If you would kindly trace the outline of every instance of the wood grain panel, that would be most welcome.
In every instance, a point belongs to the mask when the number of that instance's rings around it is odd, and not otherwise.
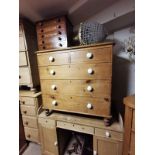
[[[37,56],[38,60],[38,66],[44,66],[55,65],[68,64],[69,62],[69,53],[54,53],[50,52],[52,53],[48,53],[42,54]],[[49,58],[52,57],[55,59],[52,61],[50,61]]]
[[[40,79],[111,79],[112,73],[112,64],[110,63],[99,63],[97,64],[85,64],[69,65],[57,66],[39,67],[40,77]],[[88,69],[90,69],[90,67],[93,71],[93,74],[88,74]],[[54,75],[50,74],[50,73],[52,69],[55,73]]]
[[[109,80],[41,80],[41,85],[42,93],[45,94],[50,95],[54,94],[59,95],[59,94],[64,95],[62,94],[67,95],[83,96],[96,97],[105,98],[109,99],[111,95],[111,81]],[[87,88],[87,87],[91,87],[92,89],[92,91],[88,91]],[[56,85],[56,89],[52,89],[52,86]]]
[[[86,114],[98,116],[107,116],[107,118],[110,114],[110,106],[109,101],[104,100],[104,99],[97,98],[81,97],[73,96],[69,96],[61,95],[63,96],[49,95],[43,95],[43,105],[45,109],[51,109],[61,111],[71,112],[78,113]],[[87,106],[88,103],[91,103],[92,107],[92,109],[88,109]],[[56,106],[52,105],[52,102],[55,101],[57,102],[57,104]]]

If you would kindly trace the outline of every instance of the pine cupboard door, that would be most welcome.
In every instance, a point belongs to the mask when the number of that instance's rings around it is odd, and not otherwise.
[[[94,155],[122,155],[122,143],[123,142],[119,141],[113,139],[103,138],[105,137],[94,136],[93,139],[94,151]]]
[[[56,121],[47,119],[39,118],[39,125],[40,139],[41,143],[42,155],[58,155],[58,151],[57,136],[56,131],[55,122]]]

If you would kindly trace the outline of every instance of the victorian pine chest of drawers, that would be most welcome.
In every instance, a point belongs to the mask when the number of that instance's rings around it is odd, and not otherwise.
[[[44,21],[37,22],[36,27],[37,32],[38,46],[39,50],[42,50],[56,48],[63,48],[68,47],[71,41],[70,38],[72,38],[72,27],[70,23],[65,16],[61,16],[63,17],[59,17],[48,20],[44,20]]]
[[[37,49],[37,40],[35,30],[35,25],[34,25],[30,22],[26,20],[21,20],[19,26],[19,86],[27,86],[31,88],[33,88],[39,85],[39,75],[37,67],[37,59],[35,53],[34,53]]]
[[[39,137],[38,124],[37,113],[38,109],[41,104],[41,92],[35,93],[31,91],[25,91],[23,90],[19,92],[20,108],[22,116],[22,122],[24,127],[25,137],[28,141],[31,141],[39,143]]]
[[[43,109],[50,109],[60,111],[76,113],[84,114],[88,115],[99,116],[107,118],[111,117],[111,90],[112,68],[112,45],[111,41],[106,43],[102,43],[93,45],[80,46],[71,48],[50,50],[38,51],[37,55],[39,70],[41,84],[41,88],[43,100]]]

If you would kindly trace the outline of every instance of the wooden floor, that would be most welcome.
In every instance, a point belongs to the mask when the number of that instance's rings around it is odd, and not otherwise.
[[[29,145],[22,155],[41,155],[40,145],[39,145],[35,143],[30,142]]]

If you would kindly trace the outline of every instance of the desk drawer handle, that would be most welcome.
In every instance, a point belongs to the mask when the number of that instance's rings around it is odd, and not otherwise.
[[[93,87],[89,85],[88,87],[87,85],[87,91],[92,92],[93,91]]]
[[[23,111],[24,114],[27,114],[27,111]]]
[[[52,103],[52,105],[56,106],[57,105],[57,101],[55,100],[53,100]]]
[[[54,60],[54,57],[50,56],[49,59],[50,62],[54,62],[55,58]]]
[[[92,68],[90,68],[87,70],[88,74],[93,74],[94,72]]]
[[[88,109],[92,109],[93,107],[91,103],[88,103],[87,106]]]
[[[105,134],[105,135],[107,138],[111,137],[110,132],[106,131]]]
[[[57,89],[56,85],[52,85],[51,87],[54,91],[55,90]]]
[[[32,138],[31,137],[30,133],[29,135],[27,135],[28,138]]]
[[[54,70],[50,70],[50,74],[53,75],[55,75],[56,74]]]
[[[28,125],[28,122],[26,120],[25,124]]]
[[[86,56],[88,59],[92,59],[93,58],[93,54],[89,52],[86,54]]]

